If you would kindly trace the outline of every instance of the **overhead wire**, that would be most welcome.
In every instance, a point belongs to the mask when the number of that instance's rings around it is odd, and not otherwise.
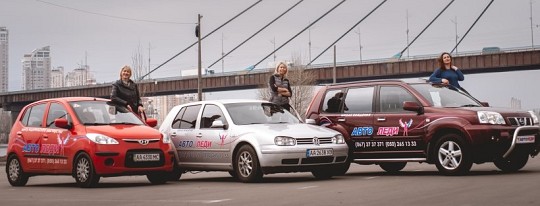
[[[375,11],[387,1],[388,0],[384,0],[360,20],[355,24],[348,30],[344,33],[336,40],[325,49],[317,56],[308,63],[307,65],[310,65],[324,53],[330,48],[334,45],[351,31],[363,21]]]
[[[494,1],[495,0],[491,0],[487,6],[484,9],[474,22],[469,28],[463,36],[451,51],[450,53],[454,52],[458,46],[471,30],[483,15],[491,5]]]

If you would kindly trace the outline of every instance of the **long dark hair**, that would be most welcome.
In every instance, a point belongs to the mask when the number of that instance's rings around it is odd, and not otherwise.
[[[452,65],[453,58],[450,53],[446,52],[443,52],[439,57],[437,60],[438,60],[440,70],[441,69],[450,69]],[[451,60],[450,64],[450,68],[446,68],[443,60],[443,56],[446,54],[449,55]]]

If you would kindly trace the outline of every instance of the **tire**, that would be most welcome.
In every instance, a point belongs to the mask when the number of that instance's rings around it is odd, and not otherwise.
[[[161,172],[157,172],[155,173],[151,173],[146,175],[148,180],[153,184],[156,185],[161,184],[165,184],[170,178],[170,173]]]
[[[345,175],[348,170],[349,170],[351,163],[352,162],[348,161],[342,164],[339,164],[332,167],[333,169],[333,176],[340,176]]]
[[[228,171],[228,172],[233,178],[237,179],[237,175],[235,171],[234,170],[232,171]]]
[[[328,179],[330,179],[335,173],[336,172],[333,167],[322,167],[324,168],[320,168],[312,170],[311,172],[315,178],[323,180]]]
[[[387,172],[391,173],[395,173],[400,171],[406,166],[407,162],[389,162],[385,163],[380,163],[379,166],[384,170]]]
[[[25,186],[28,181],[29,177],[29,175],[28,175],[23,171],[21,163],[17,157],[16,155],[10,155],[7,161],[6,168],[7,179],[12,186]]]
[[[494,161],[495,166],[504,172],[514,172],[518,171],[524,167],[528,161],[529,154],[525,153],[516,153],[505,159],[502,159]]]
[[[100,179],[100,176],[96,174],[94,166],[92,161],[88,154],[84,153],[79,153],[81,154],[77,155],[75,163],[73,167],[74,169],[73,174],[74,172],[73,177],[74,177],[78,186],[82,188],[89,188],[96,187]]]
[[[263,175],[261,167],[260,167],[257,155],[255,151],[251,146],[247,145],[243,145],[237,152],[234,164],[235,172],[238,179],[242,182],[248,183],[257,182],[261,181]]]
[[[453,134],[447,134],[443,136],[438,140],[432,153],[433,154],[432,158],[433,158],[438,169],[441,174],[454,176],[455,175],[463,175],[469,172],[469,171],[472,166],[472,156],[470,152],[467,144],[460,135],[451,133]]]
[[[177,164],[176,161],[174,163],[173,170],[167,174],[168,178],[167,180],[170,181],[176,181],[180,180],[181,177],[184,172]]]

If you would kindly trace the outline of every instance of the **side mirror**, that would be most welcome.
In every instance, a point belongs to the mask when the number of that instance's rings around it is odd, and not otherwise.
[[[67,129],[71,129],[73,127],[68,123],[67,119],[61,118],[57,119],[55,119],[54,122],[55,126],[59,128]]]
[[[487,102],[480,102],[482,106],[486,107],[490,107],[489,103]]]
[[[222,128],[226,130],[228,128],[226,124],[225,126],[224,123],[220,120],[215,120],[211,123],[213,124],[209,127],[214,128]]]
[[[407,101],[403,103],[403,109],[409,111],[414,111],[418,113],[419,114],[423,114],[424,112],[424,108],[416,102],[413,102]]]
[[[146,120],[146,124],[151,127],[155,127],[157,124],[157,119],[151,118],[147,118]]]
[[[305,122],[306,124],[310,124],[315,125],[316,123],[317,122],[313,119],[306,119]]]

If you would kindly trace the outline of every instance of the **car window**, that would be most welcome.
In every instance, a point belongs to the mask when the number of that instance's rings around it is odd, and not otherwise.
[[[201,118],[200,124],[200,128],[210,128],[214,120],[220,120],[225,124],[226,124],[226,120],[221,109],[216,105],[205,105]]]
[[[177,114],[171,124],[171,128],[174,129],[180,129],[180,127],[181,119],[184,113],[185,113],[186,107],[183,107]]]
[[[329,90],[326,94],[324,100],[323,109],[322,111],[330,113],[342,113],[343,107],[344,109],[343,101],[344,93],[340,90]],[[345,110],[348,110],[348,107],[345,107]]]
[[[424,84],[411,84],[412,87],[417,91],[435,107],[448,107],[475,106],[479,107],[482,106],[478,101],[468,95],[458,91],[450,89],[446,87],[438,85]]]
[[[345,113],[355,114],[362,113],[372,113],[373,109],[373,99],[374,87],[363,87],[361,88],[352,88],[348,90],[346,96],[344,97],[345,99],[345,106],[349,109],[346,111],[343,112]]]
[[[185,107],[185,112],[182,112],[184,109],[181,110],[173,122],[172,125],[179,124],[179,126],[175,127],[172,128],[177,129],[194,129],[196,125],[197,119],[198,114],[201,107],[201,105],[193,105],[195,106],[191,106]],[[182,114],[180,119],[179,116],[180,114]]]
[[[125,107],[120,106],[109,103],[105,101],[77,101],[75,102],[70,102],[70,106],[72,107],[75,112],[76,116],[82,124],[87,125],[101,125],[118,124],[141,125],[145,124],[134,113],[130,111]]]
[[[49,111],[47,118],[47,127],[52,128],[57,128],[54,124],[54,120],[57,119],[62,118],[68,120],[68,123],[70,123],[70,119],[68,114],[65,108],[60,104],[56,103],[52,103],[50,106]]]
[[[238,125],[261,124],[288,124],[292,123],[294,124],[299,123],[299,120],[292,114],[288,111],[277,105],[272,103],[250,102],[243,103],[234,103],[224,104],[234,124]]]
[[[400,113],[405,112],[411,112],[403,110],[403,102],[407,101],[418,102],[408,91],[401,87],[397,86],[381,86],[379,93],[379,108],[380,112],[396,112]]]
[[[24,123],[22,123],[30,127],[41,127],[46,105],[47,104],[43,103],[32,107],[30,111],[29,110],[29,115],[26,124]]]

